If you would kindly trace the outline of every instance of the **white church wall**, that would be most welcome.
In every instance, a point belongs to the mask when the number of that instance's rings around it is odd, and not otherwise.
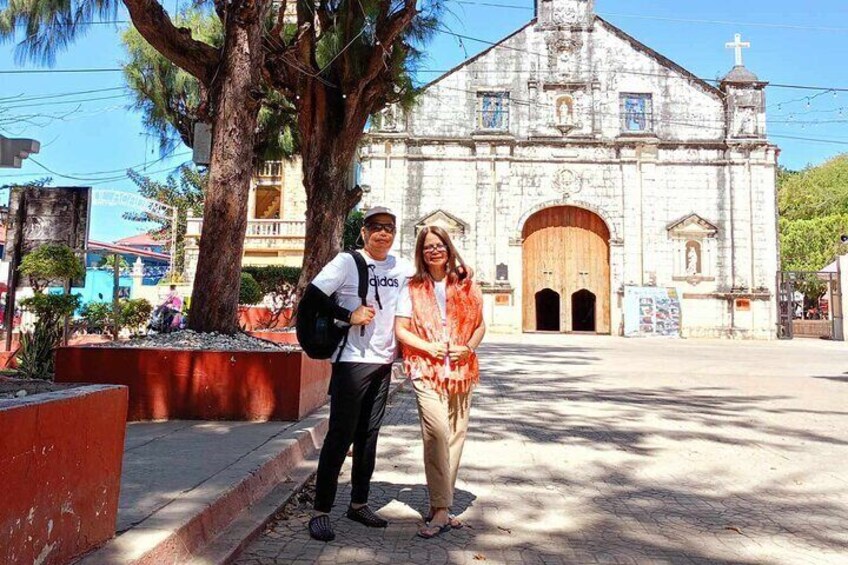
[[[653,95],[653,107],[655,132],[659,138],[666,140],[719,140],[724,138],[724,106],[718,92],[709,92],[702,86],[694,84],[691,78],[661,63],[647,53],[635,49],[631,42],[624,39],[605,23],[595,25],[593,57],[592,64],[601,85],[600,96],[595,109],[602,117],[602,137],[618,137],[621,132],[619,93],[649,93]]]
[[[546,56],[552,30],[530,25],[429,87],[406,119],[406,127],[391,133],[376,132],[363,146],[363,183],[373,187],[362,203],[390,205],[398,214],[401,228],[397,245],[403,254],[411,256],[417,222],[440,209],[467,225],[458,246],[481,280],[493,284],[497,264],[508,266],[509,285],[486,290],[485,303],[487,321],[495,327],[521,329],[522,261],[520,226],[532,213],[553,205],[574,205],[598,213],[610,226],[611,332],[618,333],[621,321],[620,290],[624,284],[676,287],[682,299],[685,335],[708,337],[768,337],[773,330],[773,295],[777,258],[774,191],[775,149],[756,140],[726,145],[725,109],[721,94],[632,41],[599,19],[591,32],[564,31],[565,42],[578,40],[573,55]],[[668,224],[694,213],[716,227],[715,235],[701,243],[703,270],[699,277],[680,277],[686,269],[685,242],[669,237]],[[621,93],[651,93],[656,127],[646,135],[622,135]],[[508,127],[503,131],[479,131],[478,93],[506,91],[510,94]],[[554,103],[563,90],[573,93],[575,123],[573,129],[553,127]],[[749,306],[740,309],[729,291],[736,289],[752,294]],[[513,293],[504,304],[504,290]],[[749,159],[747,147],[757,148]],[[569,86],[568,73],[577,81]]]

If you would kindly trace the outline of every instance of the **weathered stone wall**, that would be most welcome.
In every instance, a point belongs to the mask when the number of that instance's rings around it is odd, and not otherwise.
[[[770,337],[774,330],[774,293],[777,258],[775,194],[776,149],[761,137],[731,140],[726,121],[736,116],[726,106],[722,93],[598,18],[591,26],[558,26],[532,22],[501,43],[434,82],[407,116],[394,115],[391,127],[375,128],[362,147],[363,183],[372,186],[364,205],[387,204],[400,215],[399,251],[411,255],[417,225],[441,209],[467,228],[457,231],[459,248],[484,282],[494,283],[497,264],[509,267],[510,303],[495,304],[492,294],[486,297],[487,317],[493,325],[518,330],[521,322],[521,226],[532,213],[553,205],[571,205],[590,209],[606,221],[611,233],[612,325],[614,334],[621,323],[620,291],[625,284],[673,286],[684,299],[683,325],[686,336]],[[694,214],[715,236],[704,239],[701,261],[705,272],[697,277],[686,276],[685,241],[668,231],[671,224]],[[619,95],[632,92],[652,94],[654,128],[646,134],[623,134]],[[478,97],[480,92],[510,92],[508,128],[503,131],[481,131],[478,121]],[[572,97],[574,118],[566,124],[558,123],[556,103],[564,94]],[[754,296],[749,310],[735,312],[735,296]]]

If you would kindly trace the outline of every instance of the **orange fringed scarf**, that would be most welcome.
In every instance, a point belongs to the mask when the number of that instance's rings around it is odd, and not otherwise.
[[[402,345],[405,369],[408,375],[426,380],[436,391],[457,394],[468,392],[479,380],[479,367],[477,355],[473,353],[462,362],[451,362],[450,371],[446,370],[444,359],[437,359],[413,347]],[[466,345],[482,321],[482,294],[478,285],[470,280],[455,282],[448,281],[446,292],[446,302],[447,324],[451,344]],[[421,282],[409,281],[409,289],[412,306],[411,331],[421,338],[431,342],[444,342],[445,338],[433,281],[428,280]]]

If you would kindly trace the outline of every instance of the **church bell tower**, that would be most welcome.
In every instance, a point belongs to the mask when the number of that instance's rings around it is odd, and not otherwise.
[[[725,47],[735,50],[735,66],[720,82],[720,89],[725,93],[726,105],[727,137],[731,140],[760,140],[766,138],[766,116],[765,89],[768,83],[758,79],[756,75],[746,68],[743,60],[742,49],[750,47],[751,43],[742,41],[740,34],[736,34],[734,42],[727,43]]]

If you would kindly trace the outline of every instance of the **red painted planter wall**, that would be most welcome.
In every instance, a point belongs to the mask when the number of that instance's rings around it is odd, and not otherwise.
[[[262,306],[250,306],[248,307],[239,307],[238,315],[239,317],[239,326],[244,328],[247,331],[252,331],[266,329],[275,329],[288,327],[291,321],[291,317],[292,311],[289,309],[281,315],[276,324],[271,325],[272,312],[270,308]]]
[[[0,563],[27,563],[60,564],[92,549],[113,537],[115,532],[124,442],[128,390],[124,387],[84,386],[64,391],[41,394],[0,404]]]
[[[282,344],[299,345],[295,331],[288,332],[272,331],[265,331],[257,330],[248,332],[251,335],[258,338],[269,341]]]
[[[129,387],[129,421],[179,419],[224,420],[299,420],[326,402],[330,375],[330,364],[326,361],[316,361],[299,352],[249,352],[124,348],[69,347],[57,349],[56,381],[119,384]]]

